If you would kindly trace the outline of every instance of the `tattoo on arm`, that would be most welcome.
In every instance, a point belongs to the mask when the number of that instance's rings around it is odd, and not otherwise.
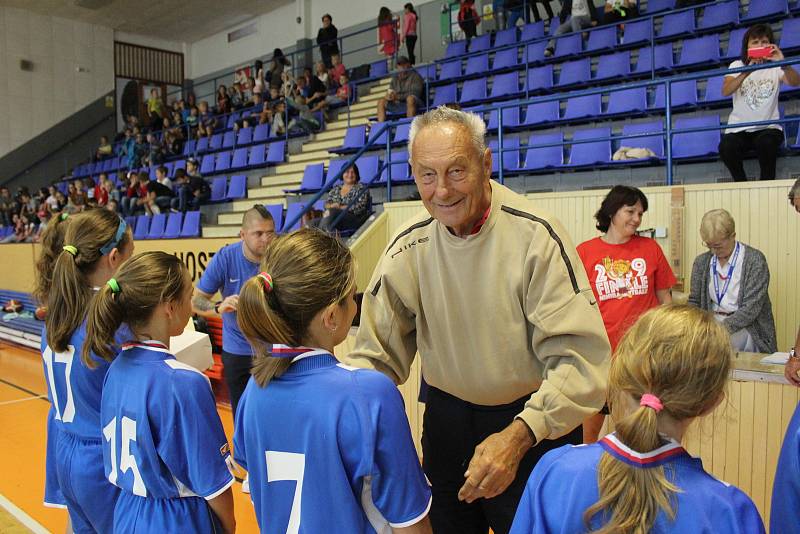
[[[192,299],[192,303],[196,310],[203,311],[203,312],[212,311],[214,308],[214,304],[210,300],[210,299],[202,295],[196,294]]]

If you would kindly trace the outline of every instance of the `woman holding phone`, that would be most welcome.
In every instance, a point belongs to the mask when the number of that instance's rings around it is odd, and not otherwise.
[[[743,165],[743,154],[750,150],[755,150],[760,166],[760,180],[775,180],[777,152],[784,140],[783,128],[778,124],[751,126],[735,126],[738,124],[779,119],[778,103],[781,83],[800,87],[800,74],[790,66],[766,68],[747,72],[732,73],[725,76],[722,91],[723,96],[733,95],[733,108],[728,120],[728,124],[719,146],[720,155],[735,181],[747,181]],[[773,32],[769,25],[759,24],[748,29],[743,38],[741,58],[730,64],[729,69],[784,60],[784,55],[775,43]]]

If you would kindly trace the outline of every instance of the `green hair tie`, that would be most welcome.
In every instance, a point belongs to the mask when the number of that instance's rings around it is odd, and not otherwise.
[[[69,213],[68,213],[64,212],[66,213],[61,213],[60,218],[61,221],[65,221],[69,216]]]
[[[69,252],[72,256],[76,256],[78,254],[78,250],[75,246],[69,245],[64,245],[62,248],[63,250]]]
[[[112,290],[112,293],[116,294],[120,292],[120,288],[117,281],[116,282],[115,278],[112,278],[107,281],[106,285]]]

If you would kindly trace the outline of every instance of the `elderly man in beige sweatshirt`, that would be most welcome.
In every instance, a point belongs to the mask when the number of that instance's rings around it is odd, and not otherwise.
[[[379,370],[400,384],[406,380],[417,351],[420,355],[424,377],[430,385],[423,425],[423,465],[433,489],[431,518],[436,534],[507,533],[527,479],[537,460],[548,450],[581,440],[580,422],[601,409],[605,400],[610,347],[599,311],[573,244],[559,222],[519,194],[491,180],[492,155],[485,145],[485,123],[476,115],[441,107],[414,119],[409,140],[410,163],[426,212],[407,222],[391,240],[365,292],[356,346],[346,363]]]

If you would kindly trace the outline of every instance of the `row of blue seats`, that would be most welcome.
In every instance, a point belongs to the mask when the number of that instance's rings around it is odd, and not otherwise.
[[[391,180],[393,184],[408,183],[412,181],[408,160],[408,153],[404,150],[392,151],[391,167],[377,155],[362,155],[356,161],[362,183],[371,187],[386,186],[391,171]],[[323,163],[312,164],[305,167],[303,177],[299,188],[285,191],[290,194],[299,194],[312,193],[320,190],[327,181],[332,179],[343,170],[349,160],[345,159],[330,160],[327,172]]]
[[[184,214],[178,213],[131,216],[125,218],[127,223],[134,231],[134,238],[138,240],[145,239],[171,239],[200,237],[200,223],[201,215],[200,211],[188,211]]]

